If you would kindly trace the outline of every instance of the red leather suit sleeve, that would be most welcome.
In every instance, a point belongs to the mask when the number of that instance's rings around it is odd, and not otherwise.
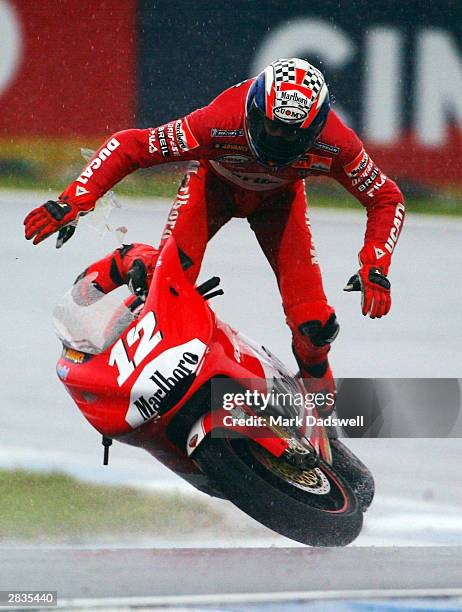
[[[73,199],[93,196],[97,199],[127,175],[140,168],[181,161],[185,161],[200,158],[203,152],[201,145],[196,135],[192,132],[187,118],[182,118],[156,128],[140,129],[129,129],[115,133],[104,143],[89,162],[80,175],[61,195]]]
[[[379,249],[385,251],[389,260],[396,244],[404,221],[405,211],[405,203],[403,195],[395,182],[384,174],[368,154],[358,136],[335,115],[336,127],[341,135],[342,144],[341,153],[333,166],[332,176],[340,183],[356,198],[360,201],[367,211],[367,223],[363,244],[375,246]]]

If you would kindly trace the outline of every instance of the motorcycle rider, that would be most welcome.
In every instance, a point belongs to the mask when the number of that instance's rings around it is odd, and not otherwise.
[[[159,249],[171,235],[175,236],[186,273],[192,283],[197,279],[207,242],[232,217],[246,217],[276,276],[287,321],[293,336],[293,349],[303,378],[316,379],[325,387],[333,388],[333,379],[327,356],[339,328],[334,310],[327,301],[308,219],[304,178],[312,175],[333,177],[356,197],[367,210],[367,224],[363,246],[359,254],[359,271],[348,281],[345,291],[362,290],[362,314],[378,319],[389,312],[391,304],[390,282],[387,277],[393,251],[403,223],[405,208],[403,196],[396,184],[381,171],[366,152],[360,139],[330,107],[329,93],[323,74],[306,61],[293,58],[276,60],[257,76],[227,89],[209,104],[184,117],[155,128],[125,130],[112,135],[97,152],[78,178],[63,191],[56,201],[49,201],[32,211],[24,220],[26,238],[37,244],[58,230],[57,248],[73,235],[79,217],[94,209],[97,199],[125,176],[139,168],[180,161],[196,160],[184,177],[166,223]],[[144,292],[159,252],[151,247],[138,244],[124,246],[89,268],[100,273],[97,281],[105,291],[126,281],[137,294]]]

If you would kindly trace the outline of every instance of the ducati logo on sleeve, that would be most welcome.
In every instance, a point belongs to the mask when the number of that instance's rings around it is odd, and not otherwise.
[[[113,138],[106,143],[106,144],[90,162],[80,175],[76,180],[82,184],[86,184],[93,175],[95,170],[97,170],[108,157],[120,146],[120,142],[114,137]]]

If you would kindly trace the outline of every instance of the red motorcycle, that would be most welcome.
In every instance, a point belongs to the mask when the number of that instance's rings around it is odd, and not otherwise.
[[[218,319],[207,300],[221,293],[216,277],[194,288],[185,277],[175,241],[171,239],[161,251],[146,301],[134,296],[120,297],[121,289],[106,295],[100,292],[89,276],[78,282],[64,297],[54,312],[55,329],[63,343],[63,352],[57,363],[57,373],[84,416],[103,436],[106,464],[109,446],[113,440],[143,448],[196,488],[210,495],[226,499],[264,525],[291,539],[314,546],[343,546],[354,540],[361,531],[364,512],[373,499],[374,482],[369,470],[317,419],[316,408],[301,402],[280,402],[276,397],[295,397],[307,392],[301,383],[275,356]],[[249,401],[266,397],[264,409]],[[80,283],[87,283],[83,292]]]

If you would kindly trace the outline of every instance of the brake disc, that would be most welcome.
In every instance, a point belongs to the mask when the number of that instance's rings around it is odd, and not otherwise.
[[[268,470],[283,480],[298,488],[311,493],[322,495],[329,493],[331,487],[329,481],[319,467],[308,469],[300,468],[290,463],[284,458],[279,458],[275,457],[260,447],[253,447],[252,451],[257,460]]]

